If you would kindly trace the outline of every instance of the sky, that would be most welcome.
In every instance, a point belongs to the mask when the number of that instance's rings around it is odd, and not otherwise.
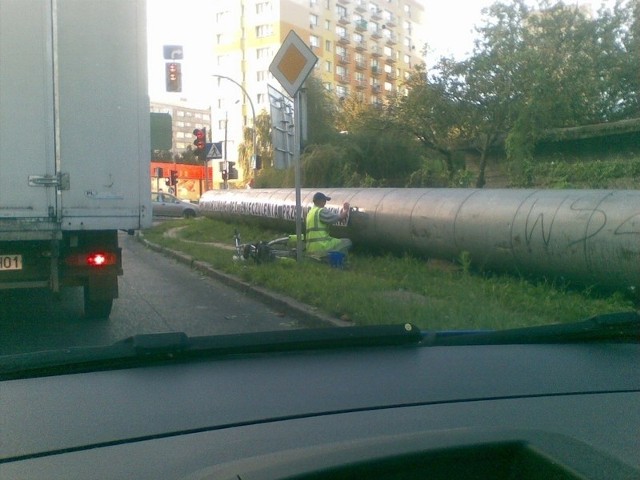
[[[425,30],[426,40],[430,47],[431,59],[435,59],[445,55],[451,55],[460,61],[471,53],[475,36],[474,26],[483,23],[481,13],[482,9],[493,4],[496,0],[422,0],[425,7],[426,26]],[[590,5],[595,14],[602,4],[612,8],[614,0],[564,0],[565,4]]]
[[[150,92],[152,100],[162,101],[164,89],[164,61],[162,57],[162,45],[183,45],[185,49],[185,60],[198,58],[205,46],[200,39],[210,26],[205,19],[210,18],[214,6],[217,2],[234,0],[149,0],[147,6],[149,22],[148,27],[149,49],[149,78],[159,80],[150,82]],[[472,52],[474,37],[474,26],[480,24],[482,20],[481,10],[492,4],[496,0],[422,0],[425,7],[426,24],[422,35],[430,47],[427,62],[428,66],[442,55],[451,55],[460,60]],[[198,79],[188,78],[184,80],[194,84],[184,86],[187,91],[202,91],[210,88],[211,78],[204,74]],[[592,5],[593,10],[597,11],[602,2],[610,7],[615,0],[565,0],[565,4]],[[212,37],[212,32],[207,32],[208,39]]]

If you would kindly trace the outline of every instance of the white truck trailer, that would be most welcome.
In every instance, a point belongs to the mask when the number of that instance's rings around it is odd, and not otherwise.
[[[118,276],[123,273],[118,231],[132,232],[151,225],[149,113],[146,66],[146,13],[144,0],[0,0],[0,289],[47,288],[57,293],[66,286],[84,287],[84,316],[92,318],[107,318],[118,293]]]

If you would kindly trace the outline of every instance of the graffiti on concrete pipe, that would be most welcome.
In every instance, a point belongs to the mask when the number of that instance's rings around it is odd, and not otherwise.
[[[337,236],[347,236],[357,243],[392,249],[404,249],[432,257],[452,260],[467,251],[475,265],[485,268],[560,277],[587,285],[596,285],[617,288],[640,287],[640,191],[628,190],[434,189],[340,188],[323,190],[332,200],[326,205],[337,212],[345,201],[351,204],[349,220],[332,231]],[[245,190],[208,191],[201,196],[200,205],[205,216],[226,218],[251,217],[268,222],[273,226],[294,223],[296,216],[295,189],[256,189]],[[315,189],[303,189],[301,193],[302,219],[311,206]]]

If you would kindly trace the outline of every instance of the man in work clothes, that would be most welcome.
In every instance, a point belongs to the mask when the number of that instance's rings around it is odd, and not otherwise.
[[[334,238],[329,235],[328,230],[329,226],[347,218],[350,206],[348,202],[345,202],[339,214],[333,213],[325,207],[327,201],[332,199],[322,193],[318,192],[314,194],[313,201],[314,205],[308,213],[306,219],[306,249],[307,253],[325,253],[331,251],[337,251],[346,254],[352,244],[351,240],[347,238]]]

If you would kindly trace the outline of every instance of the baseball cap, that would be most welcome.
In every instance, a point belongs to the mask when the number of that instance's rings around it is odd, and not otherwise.
[[[328,201],[332,199],[320,192],[316,192],[313,197],[313,200],[314,202],[319,201]]]

